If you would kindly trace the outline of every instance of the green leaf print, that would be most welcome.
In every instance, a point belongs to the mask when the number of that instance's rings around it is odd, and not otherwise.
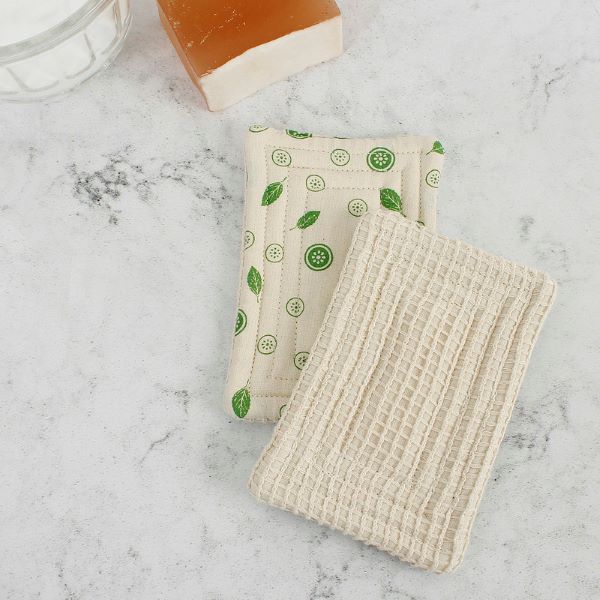
[[[247,282],[250,289],[256,296],[258,303],[259,296],[261,292],[263,283],[262,278],[258,270],[253,266],[250,267],[247,277]]]
[[[296,228],[305,229],[309,227],[315,223],[319,217],[321,211],[308,211],[299,218],[297,222],[295,227],[291,228],[290,231]]]
[[[284,178],[281,182],[274,182],[268,185],[265,190],[262,197],[262,201],[261,205],[266,206],[270,205],[276,201],[281,195],[283,191],[283,183],[288,178]]]
[[[380,190],[380,201],[382,206],[390,210],[402,213],[402,201],[400,195],[395,191],[389,188],[384,188]]]
[[[432,152],[437,153],[443,155],[445,151],[444,150],[442,143],[439,141],[435,141],[431,150],[427,153],[425,154],[427,155]]]
[[[232,406],[233,410],[237,417],[244,418],[247,414],[249,410],[251,402],[250,392],[245,388],[241,388],[241,389],[235,392],[232,398]]]

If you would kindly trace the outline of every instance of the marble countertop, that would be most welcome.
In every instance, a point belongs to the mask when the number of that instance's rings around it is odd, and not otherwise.
[[[134,7],[134,25],[123,51],[112,67],[57,103],[0,106],[0,597],[6,600],[300,599],[381,600],[600,599],[600,310],[600,176],[600,6],[597,0],[480,3],[474,0],[451,2],[343,1],[347,52],[339,59],[278,83],[222,113],[208,113],[161,29],[152,0],[139,0]],[[540,339],[482,504],[464,564],[455,574],[436,576],[411,568],[378,551],[299,518],[259,504],[246,492],[246,479],[273,427],[231,421],[220,409],[236,298],[244,177],[241,145],[247,125],[255,122],[332,135],[434,134],[448,149],[439,201],[439,230],[551,274],[560,284],[558,299]]]

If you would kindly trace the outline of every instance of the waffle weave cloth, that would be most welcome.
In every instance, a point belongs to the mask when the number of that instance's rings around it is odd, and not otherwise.
[[[433,137],[401,136],[384,138],[342,139],[254,126],[247,132],[245,152],[246,174],[244,233],[236,322],[223,406],[230,416],[251,421],[277,420],[299,377],[336,286],[354,231],[363,216],[383,205],[391,212],[435,228],[436,202],[444,155],[443,145]]]
[[[306,366],[268,446],[257,463],[249,483],[250,492],[262,501],[330,526],[415,565],[438,572],[452,571],[463,559],[476,513],[536,340],[554,298],[556,285],[544,274],[491,255],[462,242],[448,239],[397,215],[381,210],[364,218],[357,229],[336,290]]]

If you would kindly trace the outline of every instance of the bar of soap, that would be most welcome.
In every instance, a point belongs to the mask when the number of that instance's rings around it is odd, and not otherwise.
[[[335,0],[213,0],[157,0],[161,21],[189,74],[206,99],[209,110],[222,110],[268,85],[318,63],[334,58],[343,52],[341,15]]]

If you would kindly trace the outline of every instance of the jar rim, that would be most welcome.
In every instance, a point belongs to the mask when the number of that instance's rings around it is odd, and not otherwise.
[[[119,10],[118,0],[87,0],[87,2],[65,19],[52,27],[33,36],[8,45],[0,46],[0,65],[29,58],[53,47],[68,39],[87,26],[101,12],[109,5],[114,2],[115,10]]]

